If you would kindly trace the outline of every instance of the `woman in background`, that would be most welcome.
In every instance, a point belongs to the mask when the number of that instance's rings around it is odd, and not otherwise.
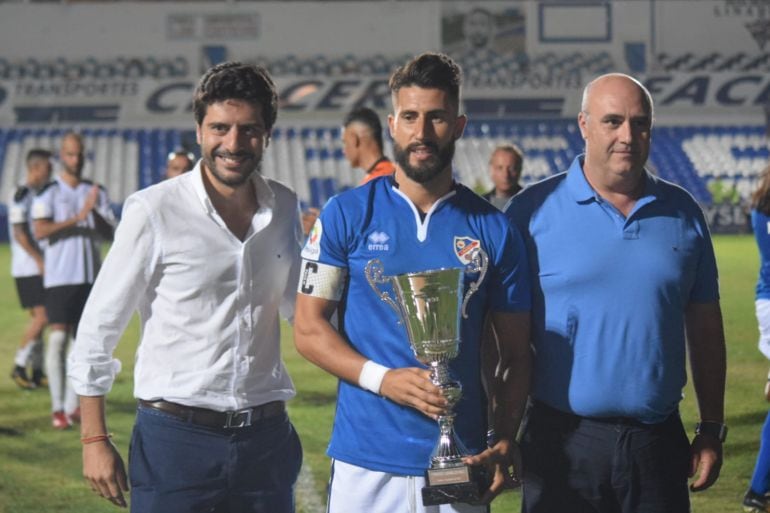
[[[759,341],[759,350],[770,360],[770,164],[761,174],[760,184],[752,196],[751,207],[751,221],[760,256],[760,269],[758,281],[756,287],[756,314],[760,336]],[[752,513],[763,513],[770,512],[770,500],[766,495],[770,490],[770,413],[768,413],[761,434],[760,447],[750,487],[743,500],[743,510]],[[770,373],[765,388],[765,398],[770,401]]]

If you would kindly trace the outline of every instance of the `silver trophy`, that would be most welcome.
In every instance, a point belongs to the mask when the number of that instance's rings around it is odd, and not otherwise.
[[[467,466],[461,459],[469,454],[464,445],[455,435],[453,409],[462,396],[462,384],[450,377],[449,362],[459,354],[461,319],[467,318],[466,309],[470,298],[478,289],[485,276],[488,266],[488,256],[480,248],[475,250],[469,265],[464,268],[447,268],[387,276],[380,260],[372,259],[366,264],[365,277],[376,294],[395,311],[406,328],[411,346],[417,359],[430,367],[432,383],[441,389],[448,402],[447,413],[438,417],[440,433],[438,442],[432,454],[429,468],[426,473],[427,486],[422,490],[424,506],[457,502],[477,502],[490,484],[483,468]],[[464,278],[466,273],[479,273],[478,279],[470,284],[466,293],[464,289]],[[386,291],[379,290],[378,284],[390,283],[396,295],[395,299]]]

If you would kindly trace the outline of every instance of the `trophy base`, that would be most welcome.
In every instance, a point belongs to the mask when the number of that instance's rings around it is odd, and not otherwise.
[[[426,473],[427,486],[422,489],[423,506],[457,503],[478,504],[484,494],[491,484],[491,479],[486,468],[482,466],[472,466],[465,465],[457,467],[428,469]]]

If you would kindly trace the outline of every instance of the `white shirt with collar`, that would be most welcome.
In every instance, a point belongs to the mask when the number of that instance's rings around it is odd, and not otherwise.
[[[76,226],[53,235],[43,240],[44,248],[45,273],[43,277],[44,287],[48,288],[60,286],[90,284],[94,282],[101,265],[101,238],[96,229],[93,214],[89,214],[87,218]],[[61,222],[76,216],[83,207],[94,183],[88,180],[82,180],[72,188],[59,174],[55,180],[46,185],[34,199],[32,205],[32,218],[36,220],[41,219],[49,219],[55,222]],[[110,224],[114,224],[115,220],[106,190],[101,186],[94,209]]]
[[[205,192],[200,161],[192,171],[135,193],[127,199],[114,242],[88,299],[67,368],[76,393],[89,397],[108,393],[121,364],[111,355],[134,311],[138,310],[142,336],[136,354],[134,393],[138,399],[153,400],[160,399],[220,411],[235,410],[293,397],[295,389],[280,357],[279,313],[289,320],[293,315],[302,236],[298,202],[295,193],[283,185],[255,174],[252,179],[259,207],[245,241],[239,240],[226,226]]]

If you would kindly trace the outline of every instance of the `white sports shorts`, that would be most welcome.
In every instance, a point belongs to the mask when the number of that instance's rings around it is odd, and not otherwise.
[[[425,483],[424,477],[400,475],[374,471],[333,459],[332,465],[327,513],[489,513],[488,506],[474,506],[466,504],[423,506],[422,501],[421,490]]]

